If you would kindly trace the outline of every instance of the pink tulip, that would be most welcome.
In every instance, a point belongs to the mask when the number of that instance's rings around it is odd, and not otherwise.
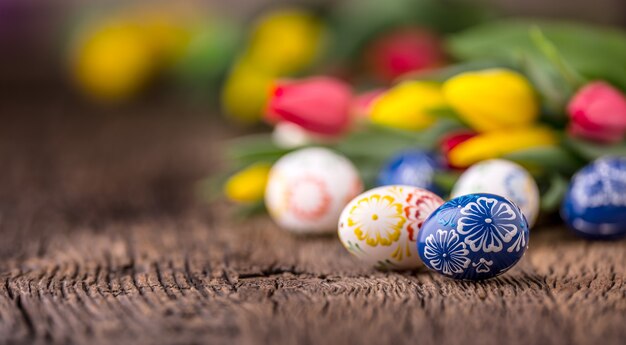
[[[621,141],[626,133],[626,96],[618,90],[607,83],[602,81],[595,81],[586,85],[575,94],[570,101],[567,108],[571,121],[568,129],[570,134],[574,136],[601,142],[612,143]]]
[[[386,81],[391,81],[405,73],[423,70],[438,67],[444,64],[445,60],[445,55],[440,38],[434,33],[426,29],[418,27],[403,27],[384,34],[373,41],[369,46],[365,53],[368,64],[375,75],[380,79]]]
[[[266,119],[271,122],[286,121],[293,123],[311,132],[327,135],[336,135],[344,132],[349,124],[352,95],[349,85],[340,80],[328,77],[313,77],[307,79],[277,82],[270,96],[266,113]]]

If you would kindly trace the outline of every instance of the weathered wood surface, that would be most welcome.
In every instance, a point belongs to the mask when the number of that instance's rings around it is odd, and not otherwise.
[[[517,267],[500,278],[480,283],[456,282],[425,272],[383,273],[361,266],[341,246],[336,237],[294,237],[276,228],[264,217],[245,223],[233,222],[226,216],[228,209],[221,204],[207,205],[194,196],[194,182],[214,169],[222,147],[217,143],[225,135],[204,115],[160,106],[114,115],[95,114],[87,110],[67,110],[63,103],[42,105],[0,107],[4,117],[0,127],[0,343],[113,344],[292,343],[330,344],[334,343],[495,344],[626,344],[626,242],[592,243],[575,238],[557,225],[533,230],[528,253]],[[9,116],[18,113],[41,113],[39,118]]]

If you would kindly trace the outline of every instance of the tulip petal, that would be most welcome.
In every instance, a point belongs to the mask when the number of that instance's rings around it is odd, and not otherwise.
[[[596,81],[586,85],[575,94],[570,101],[567,108],[571,120],[568,131],[572,136],[579,137],[601,142],[617,142],[621,140],[626,132],[626,97],[618,90],[607,83],[600,81]]]
[[[432,68],[442,65],[445,60],[445,56],[442,46],[441,39],[434,33],[426,29],[419,27],[411,26],[397,29],[385,33],[373,41],[368,47],[365,53],[369,67],[379,79],[386,81],[390,81],[406,73]]]
[[[436,119],[428,113],[429,109],[439,108],[445,106],[445,101],[438,85],[432,82],[410,81],[406,81],[396,86],[383,94],[376,99],[373,104],[370,119],[373,123],[389,127],[407,130],[420,130],[428,127],[434,123]]]
[[[519,73],[506,69],[495,68],[476,72],[468,72],[462,73],[446,81],[443,86],[443,92],[448,102],[457,112],[462,119],[476,130],[482,132],[507,128],[527,126],[535,121],[539,113],[539,106],[532,87],[526,78]]]
[[[278,119],[294,123],[311,132],[330,135],[336,135],[342,133],[349,123],[352,95],[349,85],[337,79],[325,77],[316,77],[302,80],[281,82],[275,87],[265,115],[268,120]]]
[[[448,154],[448,158],[451,165],[459,167],[466,167],[483,160],[500,157],[513,152],[534,147],[551,146],[557,144],[557,138],[553,131],[545,127],[528,127],[508,130],[494,131],[483,133],[469,139],[455,146]]]
[[[223,87],[221,96],[223,109],[231,118],[243,123],[253,123],[257,122],[262,118],[263,112],[268,96],[268,90],[270,90],[272,81],[274,77],[257,68],[250,62],[246,60],[241,60],[235,64],[228,77]]]
[[[247,58],[253,61],[266,72],[278,75],[286,75],[297,72],[310,65],[318,54],[323,43],[323,26],[321,21],[311,13],[305,11],[284,9],[273,11],[266,14],[260,19],[254,28],[247,52]]]
[[[241,203],[247,203],[262,200],[267,182],[271,165],[263,163],[259,163],[250,166],[229,178],[224,187],[225,194],[231,201]]]

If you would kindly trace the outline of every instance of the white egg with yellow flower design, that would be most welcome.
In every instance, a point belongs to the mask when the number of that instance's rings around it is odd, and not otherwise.
[[[313,147],[296,150],[281,157],[272,167],[270,171],[265,191],[265,203],[271,217],[279,226],[290,231],[298,233],[327,233],[333,231],[343,208],[352,198],[363,190],[363,184],[355,167],[347,158],[326,148]]]
[[[354,198],[344,209],[339,220],[338,229],[338,235],[345,248],[360,259],[378,268],[385,269],[412,269],[421,266],[416,244],[417,235],[422,224],[433,211],[443,204],[443,200],[432,192],[420,188],[400,185],[393,185],[380,187],[370,190]]]

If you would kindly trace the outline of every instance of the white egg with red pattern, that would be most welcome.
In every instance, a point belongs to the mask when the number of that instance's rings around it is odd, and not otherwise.
[[[347,158],[328,149],[315,147],[301,149],[287,154],[279,159],[273,166],[270,172],[265,194],[265,203],[271,217],[282,228],[298,233],[324,233],[334,231],[343,207],[355,196],[359,194],[364,187],[355,167]]]

